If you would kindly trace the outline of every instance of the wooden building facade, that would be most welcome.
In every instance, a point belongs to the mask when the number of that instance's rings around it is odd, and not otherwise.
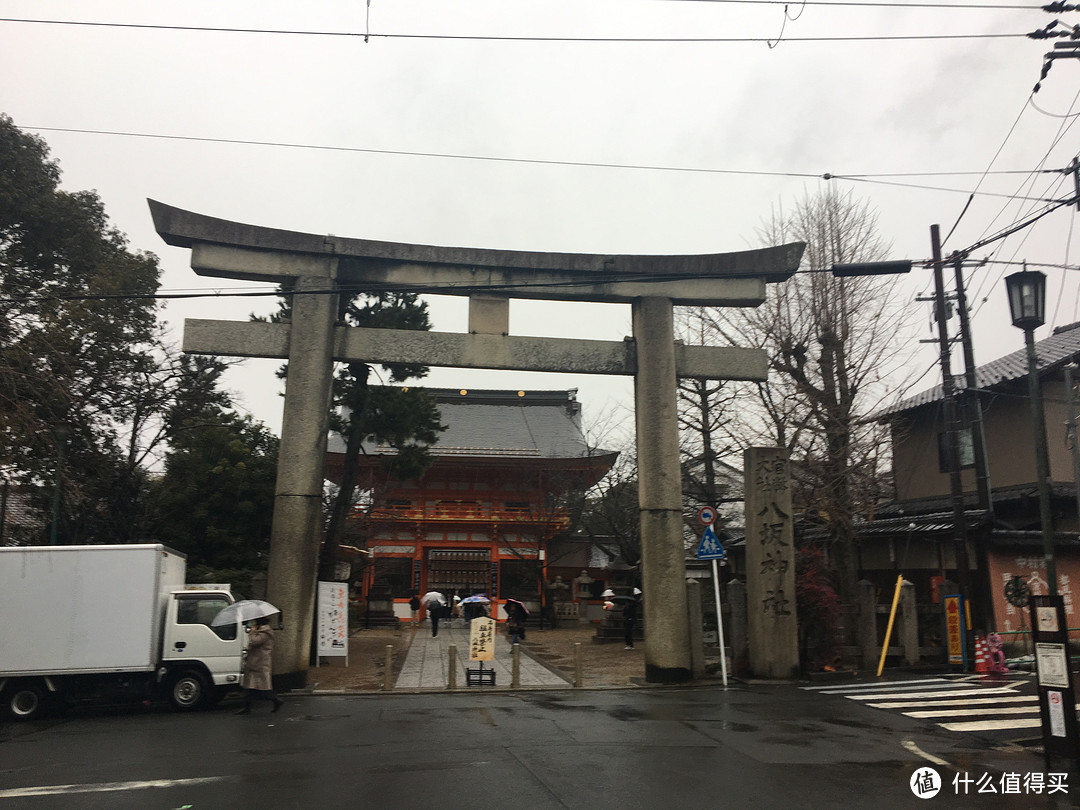
[[[379,456],[394,452],[388,447],[365,447],[359,488],[367,499],[355,512],[350,531],[355,544],[368,553],[358,585],[369,610],[403,619],[409,616],[409,596],[435,590],[448,597],[486,594],[498,606],[507,598],[519,599],[533,610],[541,608],[547,577],[548,544],[568,530],[572,502],[608,471],[617,454],[589,449],[581,427],[581,409],[574,391],[477,391],[450,389],[425,389],[436,400],[446,430],[429,450],[434,461],[420,480],[396,481],[383,470]],[[327,477],[332,481],[340,477],[344,446],[341,436],[332,435],[328,448]]]

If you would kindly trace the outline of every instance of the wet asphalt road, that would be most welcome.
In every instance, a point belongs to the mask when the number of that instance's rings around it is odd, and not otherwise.
[[[954,795],[953,776],[1045,771],[1041,756],[981,736],[944,731],[934,725],[788,685],[624,690],[289,697],[284,710],[271,716],[263,705],[251,716],[233,716],[235,704],[196,714],[175,714],[165,708],[81,711],[27,725],[0,721],[0,810],[11,808],[376,808],[380,810],[602,808],[608,810],[713,808],[1074,807],[1080,786],[1071,778],[1069,795]],[[943,791],[931,800],[917,799],[908,784],[914,771],[931,765],[944,777]]]

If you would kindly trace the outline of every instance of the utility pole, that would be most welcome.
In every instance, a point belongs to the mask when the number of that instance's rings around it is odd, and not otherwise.
[[[954,546],[958,585],[965,603],[970,605],[970,577],[967,547],[967,532],[959,449],[959,422],[955,399],[955,383],[951,369],[951,349],[948,335],[939,226],[935,223],[931,228],[932,252],[935,286],[936,308],[939,336],[940,362],[943,376],[944,410],[952,503],[954,523]]]
[[[952,256],[955,275],[957,307],[960,322],[960,330],[965,366],[965,389],[963,397],[963,408],[971,427],[979,507],[993,514],[993,506],[981,406],[981,398],[977,389],[976,372],[968,308],[963,276],[963,258],[955,252]]]
[[[955,278],[957,306],[965,367],[965,388],[963,396],[963,407],[971,432],[979,508],[987,512],[992,525],[994,515],[992,494],[981,405],[981,394],[978,390],[973,345],[963,272],[963,257],[955,251],[952,255]],[[979,570],[983,575],[975,588],[983,619],[988,630],[992,625],[994,616],[992,595],[988,579],[985,574],[989,569],[985,543],[976,542],[976,559]]]
[[[1075,387],[1076,381],[1075,374],[1078,368],[1077,364],[1070,362],[1064,366],[1067,409],[1067,438],[1071,453],[1073,468],[1075,496],[1077,503],[1077,513],[1080,517],[1080,448],[1078,440],[1075,395],[1076,395]]]

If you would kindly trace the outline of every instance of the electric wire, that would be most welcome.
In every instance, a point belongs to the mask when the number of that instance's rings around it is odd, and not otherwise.
[[[1046,10],[1045,6],[993,4],[961,4],[934,2],[898,2],[887,0],[864,2],[857,0],[803,0],[802,6],[842,6],[846,7],[924,8],[989,10],[1022,10],[1035,11]],[[692,2],[722,4],[766,5],[787,5],[789,0],[652,0],[656,2]]]
[[[1038,112],[1048,117],[1059,118],[1068,118],[1080,116],[1080,112],[1063,114],[1057,113],[1053,113],[1043,109],[1035,102],[1034,95],[1029,97],[1029,98],[1027,103]]]
[[[374,38],[408,40],[519,42],[592,43],[767,43],[775,39],[770,37],[580,37],[555,36],[395,33],[336,31],[317,31],[201,26],[38,19],[3,17],[0,22],[48,25],[60,25],[164,31],[332,37],[363,39]],[[1029,33],[981,33],[975,34],[868,35],[789,37],[786,42],[854,42],[978,40],[1027,38]]]
[[[1068,233],[1066,237],[1065,248],[1065,261],[1067,264],[1071,245],[1075,217],[1070,217]],[[1051,321],[1052,326],[1057,322],[1057,315],[1063,295],[1059,295],[1055,306],[1054,315]],[[1075,305],[1074,308],[1074,314],[1071,320],[1075,321]],[[1065,287],[1063,282],[1062,287]]]
[[[1037,173],[1041,173],[1053,150],[1075,122],[1075,117],[1066,126],[1064,118],[1059,125],[1058,132],[1031,175],[1017,187],[1016,193],[1020,199],[1021,190],[1026,186],[1030,189],[1034,184]],[[975,295],[980,301],[973,316],[985,305],[987,298],[982,296],[981,290],[985,287],[988,279],[984,278],[981,282],[978,290]],[[1008,208],[1010,203],[1006,203],[991,220],[984,230],[981,236],[985,236],[989,230]],[[1070,110],[1074,108],[1080,96],[1079,90],[1070,106]],[[995,287],[1000,280],[1001,273],[993,283]],[[1000,245],[995,249],[995,253],[1002,249],[1004,245]],[[1024,215],[1018,212],[1014,220]]]
[[[983,174],[1006,175],[1018,174],[1028,176],[1033,172],[1058,174],[1061,169],[1005,170],[983,173],[964,171],[893,173],[868,173],[848,174],[726,169],[720,168],[605,162],[513,157],[412,150],[400,150],[250,139],[181,135],[86,128],[21,125],[21,129],[39,132],[53,132],[230,145],[330,151],[352,153],[520,164],[703,174],[712,174],[834,180],[880,184],[924,190],[958,193],[969,193],[967,189],[900,182],[881,178],[962,176]],[[987,196],[999,196],[1016,199],[1015,195],[981,192]],[[1035,202],[1052,202],[1053,198],[1029,198]]]
[[[987,165],[986,169],[980,177],[978,182],[970,194],[961,212],[941,243],[943,249],[968,210],[984,180],[1008,142],[1027,107],[1027,102],[1021,108],[1002,142]],[[1029,97],[1028,102],[1034,96],[1033,92]]]

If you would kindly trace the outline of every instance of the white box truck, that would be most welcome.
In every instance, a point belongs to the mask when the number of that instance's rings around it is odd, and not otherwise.
[[[167,698],[180,711],[211,705],[231,690],[239,688],[245,636],[238,624],[210,627],[213,616],[235,600],[228,589],[218,586],[185,586],[186,557],[159,544],[125,545],[0,547],[0,694],[9,714],[16,720],[29,720],[66,701]]]

